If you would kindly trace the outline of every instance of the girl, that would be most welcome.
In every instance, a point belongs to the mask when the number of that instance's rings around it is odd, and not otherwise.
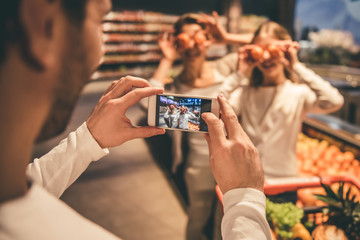
[[[307,112],[318,113],[329,113],[338,110],[343,105],[343,98],[336,88],[332,87],[329,83],[299,62],[297,55],[299,45],[291,40],[290,36],[286,29],[274,22],[267,22],[260,26],[255,33],[251,44],[239,49],[239,58],[238,69],[243,78],[249,78],[249,85],[238,89],[231,94],[230,101],[239,117],[240,122],[245,131],[257,148],[260,154],[266,179],[284,177],[292,177],[297,176],[296,159],[296,144],[303,120]],[[288,200],[296,201],[296,193],[292,193]]]

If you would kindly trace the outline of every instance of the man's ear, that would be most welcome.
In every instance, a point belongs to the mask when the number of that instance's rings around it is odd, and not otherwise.
[[[32,60],[44,70],[54,64],[56,60],[58,50],[56,47],[56,27],[58,26],[59,20],[62,15],[60,4],[58,0],[22,0],[22,3],[20,7],[20,18],[27,41],[28,49],[26,49],[27,53]]]

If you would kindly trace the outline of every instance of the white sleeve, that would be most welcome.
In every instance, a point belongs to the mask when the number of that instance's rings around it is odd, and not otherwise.
[[[90,133],[85,122],[75,131],[70,133],[67,138],[61,141],[58,145],[45,155],[40,158],[38,158],[28,165],[26,171],[28,177],[42,186],[54,195],[60,197],[63,193],[86,169],[91,162],[101,158],[109,153],[108,149],[102,149]]]
[[[235,72],[230,75],[224,78],[224,80],[221,86],[220,87],[220,92],[227,98],[237,89],[245,85],[245,86],[248,85],[248,79],[242,74],[238,72]]]
[[[264,194],[257,190],[249,188],[237,188],[229,191],[225,193],[223,198],[224,210],[224,215],[221,228],[223,240],[235,240],[242,239],[253,240],[262,240],[264,239],[271,240],[270,228],[266,219],[266,214],[265,210],[266,206],[266,198]]]
[[[333,112],[341,108],[344,101],[343,97],[335,87],[331,86],[331,84],[320,76],[304,65],[300,63],[294,64],[294,71],[300,78],[311,90],[315,94],[308,94],[307,98],[305,101],[305,110],[309,112],[320,113],[328,113]]]

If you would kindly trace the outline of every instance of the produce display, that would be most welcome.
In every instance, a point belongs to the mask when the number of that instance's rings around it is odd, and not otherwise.
[[[266,212],[269,223],[276,239],[280,240],[295,239],[304,239],[325,240],[342,239],[360,240],[360,190],[349,183],[340,182],[329,185],[322,184],[322,187],[314,188],[306,188],[298,190],[298,201],[296,206],[290,203],[280,204],[275,204],[267,199],[267,208]],[[305,177],[320,176],[346,176],[353,175],[360,179],[360,171],[359,162],[355,157],[354,153],[347,151],[342,151],[339,147],[329,143],[327,140],[321,140],[309,137],[301,133],[298,140],[297,147],[297,165],[300,176]],[[294,229],[299,229],[296,233]]]
[[[266,201],[266,217],[273,232],[276,239],[283,240],[294,239],[296,238],[306,240],[310,240],[311,238],[309,231],[305,228],[301,221],[304,215],[304,211],[300,208],[291,203],[274,203],[268,199]]]
[[[328,141],[324,140],[321,141],[317,139],[312,138],[300,133],[297,145],[297,166],[299,170],[300,176],[332,176],[347,175],[351,174],[360,178],[360,171],[359,160],[355,159],[354,153],[348,151],[344,152],[341,151],[340,148],[334,145],[330,145]]]
[[[360,204],[359,200],[356,200],[357,196],[353,194],[353,189],[351,188],[345,189],[344,183],[340,183],[338,188],[334,191],[329,185],[323,185],[324,191],[325,189],[325,194],[319,195],[321,194],[316,195],[317,199],[322,201],[327,205],[323,211],[328,217],[326,221],[322,224],[318,226],[314,229],[313,234],[314,239],[345,239],[360,240]],[[328,238],[324,238],[325,236],[329,236]]]
[[[290,203],[274,203],[267,199],[266,206],[266,216],[272,231],[273,239],[282,240],[298,239],[305,240],[311,239],[318,240],[334,240],[338,239],[345,240],[349,239],[356,240],[360,240],[360,203],[357,199],[352,188],[346,188],[344,183],[340,182],[336,187],[322,184],[323,194],[315,194],[316,199],[323,203],[324,207],[316,213],[308,213],[302,208]],[[321,217],[316,217],[316,215]]]
[[[329,144],[329,141],[311,138],[301,133],[298,140],[297,147],[297,166],[300,176],[342,176],[353,175],[360,178],[360,171],[359,160],[355,159],[354,153],[348,151],[342,152],[339,147]],[[317,200],[313,194],[323,194],[325,193],[323,188],[311,188],[303,189],[298,190],[299,206],[321,206],[325,204]],[[356,199],[360,199],[360,191],[354,188],[354,194],[356,195]],[[345,188],[347,189],[351,186],[345,183]],[[338,188],[338,184],[334,184],[333,187]]]

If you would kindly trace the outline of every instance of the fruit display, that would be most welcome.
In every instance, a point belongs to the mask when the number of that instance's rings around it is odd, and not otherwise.
[[[304,211],[300,208],[291,203],[275,203],[267,199],[266,202],[266,216],[267,220],[276,239],[281,240],[299,239],[306,240],[310,240],[311,236],[308,230],[304,226],[301,221],[304,215]]]
[[[297,146],[297,166],[300,176],[342,176],[353,175],[360,178],[360,171],[359,160],[355,159],[354,153],[348,151],[342,152],[339,147],[330,144],[328,141],[311,138],[301,133],[299,136]],[[324,203],[316,199],[313,194],[325,194],[324,189],[320,187],[321,188],[307,188],[298,190],[299,206],[322,206]],[[356,195],[356,199],[360,199],[360,191],[354,188],[354,195]],[[350,188],[350,184],[345,184],[345,188],[346,190]],[[333,187],[338,188],[338,184],[333,184]]]
[[[327,204],[323,211],[328,217],[326,221],[322,224],[316,227],[312,233],[313,239],[345,239],[360,240],[360,203],[358,199],[357,201],[357,196],[352,193],[353,189],[351,188],[345,190],[344,183],[340,183],[338,188],[334,191],[331,186],[327,185],[323,185],[324,191],[325,189],[325,194],[317,194],[316,197],[320,200]]]
[[[322,184],[323,193],[314,195],[318,201],[322,202],[323,208],[306,210],[291,203],[275,203],[267,199],[266,206],[266,217],[272,230],[273,239],[281,240],[296,239],[300,239],[305,240],[309,239],[320,240],[335,240],[333,239],[345,240],[349,239],[354,240],[360,240],[360,203],[354,191],[356,188],[348,188],[344,182],[340,182],[335,185],[331,185]]]
[[[335,176],[348,175],[350,174],[360,178],[360,171],[359,160],[355,159],[354,153],[348,151],[342,152],[339,147],[330,144],[328,141],[311,138],[301,133],[299,136],[297,146],[297,167],[298,167],[300,176]]]
[[[200,128],[199,124],[195,124],[190,122],[188,122],[188,129],[190,130],[199,131],[200,129]]]

